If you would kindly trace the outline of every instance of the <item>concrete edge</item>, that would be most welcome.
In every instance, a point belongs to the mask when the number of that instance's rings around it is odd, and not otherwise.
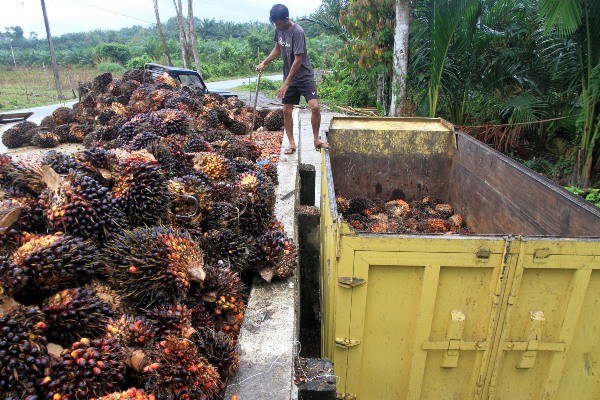
[[[259,277],[255,277],[239,338],[239,349],[240,365],[238,371],[229,379],[224,399],[229,399],[235,394],[242,400],[281,399],[297,399],[298,393],[293,380],[294,372],[294,360],[298,335],[296,318],[297,302],[297,274],[284,281],[265,282]],[[279,184],[276,190],[276,198],[275,213],[278,220],[283,223],[285,231],[297,244],[295,216],[295,207],[297,199],[298,176],[298,152],[291,155],[282,154],[289,141],[284,134],[278,168]],[[298,109],[294,109],[294,136],[296,143],[300,145],[300,129]]]

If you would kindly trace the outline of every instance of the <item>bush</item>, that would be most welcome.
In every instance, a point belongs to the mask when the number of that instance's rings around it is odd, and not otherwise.
[[[99,73],[104,73],[109,72],[113,74],[122,74],[125,70],[125,69],[121,64],[117,63],[104,62],[99,64],[98,64],[97,68]]]
[[[101,43],[94,48],[94,54],[95,60],[104,59],[109,59],[113,62],[119,63],[124,66],[131,56],[131,52],[128,46],[122,44],[112,43]]]
[[[143,68],[145,63],[151,63],[156,61],[150,56],[146,54],[142,55],[131,59],[126,63],[126,67],[129,69],[134,68],[138,68],[142,69]]]

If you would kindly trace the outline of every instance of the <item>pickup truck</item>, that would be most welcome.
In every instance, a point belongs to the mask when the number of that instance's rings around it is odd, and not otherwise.
[[[187,69],[151,63],[146,63],[143,68],[149,72],[154,76],[165,74],[165,73],[169,75],[184,86],[196,87],[201,89],[205,93],[213,93],[218,94],[226,98],[238,96],[236,94],[229,91],[219,90],[209,90],[207,86],[200,75],[195,71]]]

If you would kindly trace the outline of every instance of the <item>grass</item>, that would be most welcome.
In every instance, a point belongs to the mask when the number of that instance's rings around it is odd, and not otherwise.
[[[47,67],[2,67],[0,75],[0,111],[5,111],[59,103],[52,69]],[[67,100],[76,98],[79,83],[90,81],[99,74],[98,69],[91,67],[74,68],[70,67],[59,67],[59,74],[63,96]]]
[[[283,82],[282,80],[275,81],[267,79],[260,80],[259,89],[260,92],[268,97],[272,97],[274,98],[277,91],[281,86]],[[232,89],[232,91],[241,92],[250,92],[254,94],[256,90],[256,81],[250,83],[244,84]]]

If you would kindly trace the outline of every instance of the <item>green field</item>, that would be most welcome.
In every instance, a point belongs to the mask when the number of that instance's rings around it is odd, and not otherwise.
[[[3,67],[0,76],[0,110],[4,111],[51,104],[61,101],[57,97],[57,93],[52,69],[48,67]],[[64,99],[76,99],[79,82],[91,81],[99,73],[97,69],[92,67],[71,68],[67,67],[59,67],[59,75],[61,82],[62,91]]]

